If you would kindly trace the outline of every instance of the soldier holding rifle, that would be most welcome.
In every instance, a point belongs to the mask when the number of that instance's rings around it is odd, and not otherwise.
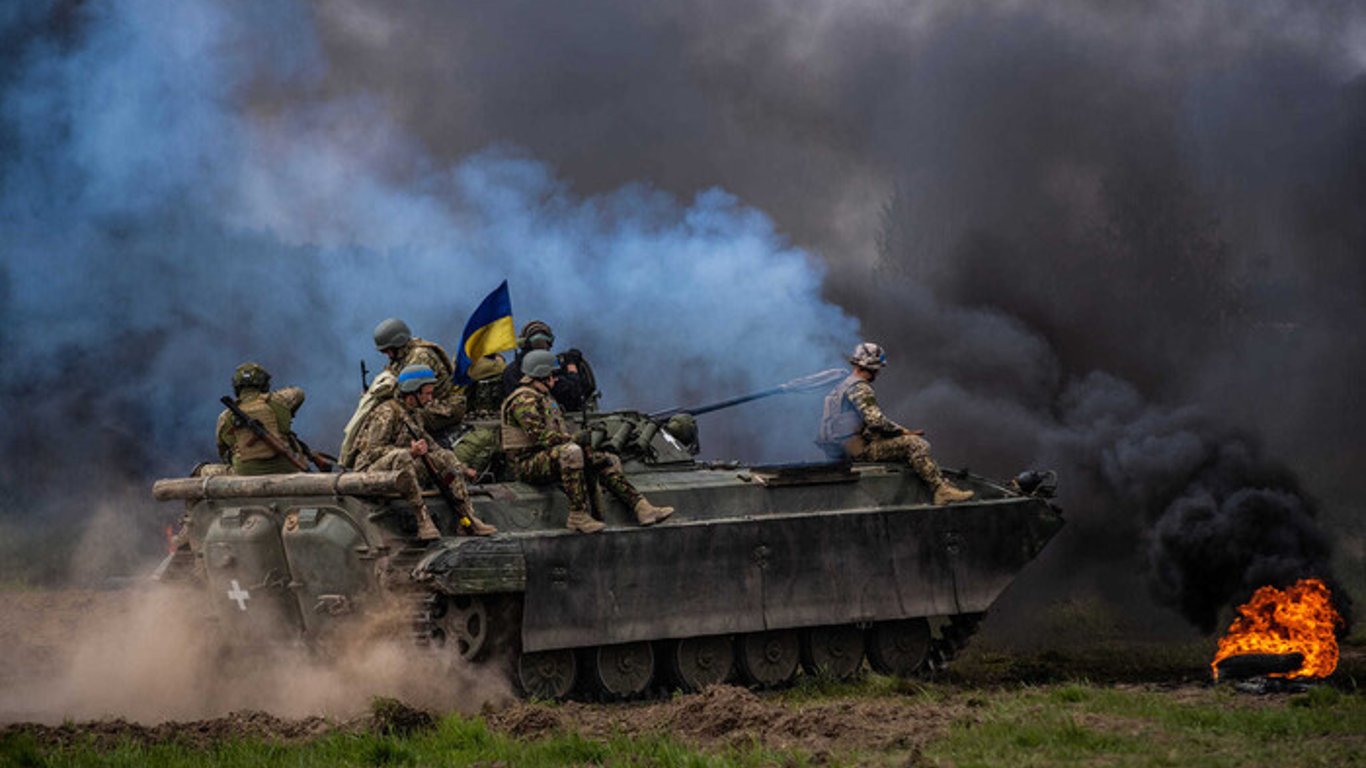
[[[497,529],[476,517],[463,478],[463,466],[451,451],[440,446],[424,426],[425,406],[433,402],[438,376],[428,366],[412,365],[402,369],[397,378],[397,395],[376,405],[359,426],[355,444],[355,470],[360,471],[398,470],[401,474],[399,484],[417,516],[419,538],[429,540],[441,537],[421,495],[419,483],[436,487],[456,515],[460,532],[484,536],[494,534]]]
[[[298,386],[269,391],[270,375],[259,363],[247,362],[237,366],[232,380],[235,399],[223,398],[226,408],[219,416],[216,427],[217,449],[222,460],[231,466],[232,473],[239,475],[260,475],[308,471],[302,458],[305,450],[292,432],[292,418],[304,401],[306,393]]]

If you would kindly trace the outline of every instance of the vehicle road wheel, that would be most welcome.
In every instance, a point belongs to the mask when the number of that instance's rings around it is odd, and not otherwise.
[[[710,685],[722,683],[730,677],[734,663],[734,647],[732,639],[727,636],[708,636],[682,639],[670,643],[668,653],[671,671],[680,687],[689,692],[697,692]]]
[[[521,654],[517,660],[517,676],[519,685],[523,693],[529,698],[551,700],[558,700],[567,697],[574,687],[577,675],[576,653],[571,648]]]
[[[640,695],[646,691],[654,675],[655,659],[652,644],[645,642],[631,643],[598,647],[591,653],[593,681],[601,693],[613,698],[628,698]]]
[[[864,648],[864,632],[851,624],[807,629],[802,634],[802,662],[805,670],[809,675],[830,677],[839,680],[849,680],[856,676],[862,667]]]
[[[915,673],[925,661],[930,645],[930,630],[928,620],[921,618],[877,623],[868,631],[867,644],[867,653],[871,668],[882,674],[903,677],[908,677]]]
[[[453,644],[459,655],[466,661],[475,661],[482,657],[489,644],[489,634],[490,630],[488,610],[483,600],[475,597],[463,596],[455,596],[448,600],[443,613],[437,619],[437,627],[444,642]]]
[[[778,687],[791,681],[796,674],[800,653],[800,645],[797,633],[791,629],[741,635],[738,641],[738,667],[748,683],[765,688]]]

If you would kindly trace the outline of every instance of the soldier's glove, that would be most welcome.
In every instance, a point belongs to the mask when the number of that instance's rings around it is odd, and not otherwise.
[[[589,448],[591,445],[591,439],[592,435],[591,430],[578,430],[572,437],[573,442],[584,448]]]

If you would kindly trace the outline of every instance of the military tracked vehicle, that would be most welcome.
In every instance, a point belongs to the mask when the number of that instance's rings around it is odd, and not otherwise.
[[[625,699],[673,688],[692,690],[731,679],[756,687],[778,687],[804,671],[839,678],[856,677],[866,665],[880,673],[905,676],[944,666],[965,644],[990,605],[1063,525],[1060,511],[1049,500],[1051,484],[1025,472],[1023,486],[947,470],[954,483],[977,494],[971,502],[932,507],[929,487],[905,465],[860,463],[754,466],[698,461],[696,425],[689,416],[755,398],[750,395],[707,406],[649,414],[621,411],[582,415],[595,447],[619,453],[634,484],[654,502],[678,509],[664,524],[643,528],[608,494],[595,493],[596,512],[609,527],[590,536],[566,531],[567,501],[562,491],[496,477],[470,486],[478,516],[500,529],[493,537],[448,536],[430,545],[416,540],[414,516],[396,489],[396,473],[306,473],[252,477],[219,476],[158,480],[155,498],[185,501],[188,544],[159,567],[157,577],[201,583],[223,635],[237,643],[324,642],[388,603],[401,601],[414,642],[476,663],[502,665],[525,695],[549,699],[580,695]],[[442,531],[454,531],[450,510],[433,491],[426,501]]]

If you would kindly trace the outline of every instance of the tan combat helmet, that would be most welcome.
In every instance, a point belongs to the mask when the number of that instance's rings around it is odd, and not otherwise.
[[[861,368],[872,370],[879,370],[887,365],[885,353],[882,347],[875,343],[866,341],[857,345],[849,358],[850,363]]]

